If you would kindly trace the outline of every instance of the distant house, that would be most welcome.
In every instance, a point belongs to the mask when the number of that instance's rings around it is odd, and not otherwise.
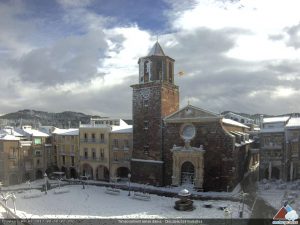
[[[279,179],[286,180],[288,179],[287,174],[287,162],[285,140],[285,128],[290,118],[285,116],[286,117],[281,117],[263,118],[263,126],[260,132],[260,179]]]

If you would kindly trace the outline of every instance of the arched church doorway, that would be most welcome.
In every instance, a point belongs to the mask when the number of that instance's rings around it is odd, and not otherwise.
[[[194,184],[194,180],[195,172],[194,166],[191,162],[187,161],[183,163],[181,167],[181,184]]]
[[[272,179],[279,179],[280,177],[280,170],[276,167],[272,167],[272,171],[271,176]]]
[[[82,174],[83,176],[87,176],[89,179],[93,179],[93,168],[88,164],[84,164],[82,167]]]

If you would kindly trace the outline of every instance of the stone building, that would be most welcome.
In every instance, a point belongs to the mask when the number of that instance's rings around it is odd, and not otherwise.
[[[52,134],[55,141],[57,157],[57,166],[59,171],[65,172],[66,177],[69,178],[78,178],[79,168],[79,129],[55,129]]]
[[[300,118],[291,118],[288,122],[285,127],[285,133],[286,141],[285,139],[286,147],[286,158],[285,162],[286,162],[285,171],[287,175],[286,176],[287,180],[292,181],[298,179],[300,179]]]
[[[114,127],[109,136],[110,150],[110,167],[109,169],[111,178],[115,178],[126,179],[131,168],[130,165],[130,160],[132,156],[132,126],[129,126],[126,128],[118,126],[119,127]]]
[[[42,179],[47,168],[48,164],[49,154],[51,154],[52,147],[48,140],[49,139],[49,135],[45,133],[38,130],[34,129],[33,130],[31,126],[22,126],[22,128],[15,128],[15,130],[19,133],[23,135],[22,139],[24,140],[31,141],[31,155],[33,159],[33,164],[34,176],[30,178],[32,179]]]
[[[163,174],[164,170],[163,159],[163,118],[178,110],[179,106],[179,89],[174,83],[174,60],[168,56],[166,56],[158,42],[157,41],[147,57],[143,57],[138,60],[139,68],[139,83],[131,86],[133,90],[133,149],[131,163],[132,182],[141,182],[159,185],[163,185]]]
[[[246,132],[250,127],[229,119],[225,119],[220,115],[189,105],[179,111],[179,88],[174,83],[174,59],[165,55],[158,41],[147,56],[139,59],[139,84],[132,85],[133,91],[133,149],[131,163],[131,173],[133,182],[147,183],[160,186],[169,185],[191,185],[197,189],[206,191],[213,190],[223,190],[230,189],[242,179],[250,164],[252,156],[250,149],[251,140]]]
[[[33,158],[32,153],[32,142],[28,141],[20,140],[21,139],[11,134],[3,133],[0,136],[0,179],[4,185],[11,185],[26,181],[34,178]]]
[[[194,186],[195,189],[207,191],[213,190],[217,191],[231,189],[241,180],[249,168],[249,163],[252,157],[250,150],[250,145],[252,141],[247,133],[249,127],[235,121],[229,119],[225,119],[221,116],[212,112],[189,105],[169,116],[164,119],[165,124],[164,131],[164,145],[165,185],[172,185],[179,186],[184,184]]]
[[[274,117],[272,118],[263,118],[263,126],[260,132],[260,170],[259,168],[260,175],[260,179],[278,179],[287,180],[287,175],[286,171],[287,166],[286,162],[285,137],[285,127],[291,117]]]
[[[109,134],[111,130],[111,126],[104,124],[95,124],[92,120],[91,124],[80,124],[79,131],[79,138],[80,160],[80,175],[86,176],[90,179],[99,180],[104,180],[109,181]]]
[[[6,134],[1,134],[0,139],[0,180],[2,181],[3,185],[10,185],[19,183],[22,178],[22,172],[19,164],[22,160],[21,159],[19,147],[19,141],[20,139],[13,136],[14,135]]]

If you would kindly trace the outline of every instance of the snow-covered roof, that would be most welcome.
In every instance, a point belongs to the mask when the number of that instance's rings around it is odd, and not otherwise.
[[[20,140],[20,138],[18,137],[16,137],[10,134],[7,134],[3,133],[5,134],[0,134],[0,140],[16,141]]]
[[[158,42],[156,42],[151,50],[148,55],[149,56],[155,55],[156,56],[165,56],[164,52],[163,52],[162,48]]]
[[[263,119],[263,123],[272,123],[281,122],[285,122],[291,117],[287,116],[282,116],[284,117],[275,117],[265,118]]]
[[[129,126],[113,126],[112,129],[111,133],[132,133],[133,131],[132,125],[127,125]]]
[[[39,129],[39,131],[46,133],[49,135],[51,135],[54,129],[55,131],[56,127],[52,126],[40,126]]]
[[[49,135],[45,133],[38,130],[33,129],[29,128],[24,128],[26,129],[18,129],[18,132],[24,133],[24,135],[29,135],[35,137],[48,137]]]
[[[15,128],[11,127],[6,127],[0,131],[0,133],[4,133],[12,135],[16,137],[22,137],[25,135],[23,134],[22,133],[17,131]]]
[[[138,159],[132,158],[131,161],[145,162],[148,163],[157,163],[161,164],[165,162],[158,160],[152,160]]]
[[[300,118],[291,118],[286,125],[287,128],[298,127],[300,127]]]
[[[249,127],[243,124],[236,121],[230,119],[222,118],[222,121],[223,123],[235,126],[243,127],[244,128],[248,128],[249,130]]]
[[[79,130],[78,128],[62,129],[56,128],[52,133],[59,135],[63,135],[68,136],[66,135],[74,136],[79,135]]]

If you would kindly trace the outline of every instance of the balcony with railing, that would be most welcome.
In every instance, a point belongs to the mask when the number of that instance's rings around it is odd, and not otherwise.
[[[122,146],[124,147],[114,146],[113,144],[112,149],[115,151],[121,150],[124,151],[128,151],[129,150],[129,146]]]
[[[99,140],[100,139],[87,138],[81,138],[80,141],[81,143],[96,144],[104,144],[108,143],[103,139],[101,139]]]
[[[90,157],[80,156],[80,160],[82,161],[97,162],[107,163],[108,162],[107,158],[103,157]]]

